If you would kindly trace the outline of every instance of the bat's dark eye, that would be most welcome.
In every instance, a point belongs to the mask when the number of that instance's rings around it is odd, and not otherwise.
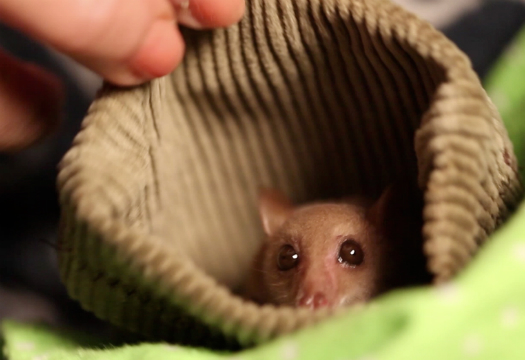
[[[279,269],[283,271],[289,270],[293,268],[298,265],[299,259],[299,255],[292,245],[284,245],[279,251],[277,259],[277,264]]]
[[[348,239],[342,243],[339,254],[338,262],[347,264],[351,266],[358,266],[363,262],[364,258],[364,253],[360,245],[354,240]]]

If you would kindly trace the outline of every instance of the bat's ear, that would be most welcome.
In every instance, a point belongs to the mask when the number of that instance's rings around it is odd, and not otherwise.
[[[285,194],[275,189],[264,188],[259,191],[259,210],[260,216],[265,233],[269,236],[272,236],[284,223],[290,215],[293,210],[293,205]]]
[[[389,208],[394,200],[394,186],[390,185],[384,190],[382,194],[376,202],[368,209],[367,215],[368,219],[377,224],[384,224],[387,218],[389,212]]]

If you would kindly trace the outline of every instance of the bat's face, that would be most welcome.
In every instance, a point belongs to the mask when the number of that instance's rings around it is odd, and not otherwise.
[[[428,283],[431,275],[426,271],[426,261],[422,251],[421,229],[422,223],[419,199],[401,191],[395,193],[390,186],[375,203],[353,202],[320,203],[294,207],[283,194],[274,190],[268,190],[261,193],[259,210],[264,229],[268,237],[259,255],[256,269],[259,275],[259,287],[264,302],[312,308],[344,306],[366,301],[377,295],[394,287]]]
[[[262,274],[269,301],[276,304],[302,306],[310,308],[342,306],[367,301],[383,289],[383,272],[388,271],[389,253],[385,241],[366,218],[365,208],[346,204],[316,204],[294,209],[280,227],[269,237],[262,265]]]

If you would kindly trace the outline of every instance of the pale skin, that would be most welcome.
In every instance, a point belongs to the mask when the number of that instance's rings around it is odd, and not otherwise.
[[[275,190],[262,190],[260,197],[259,210],[263,228],[267,237],[255,259],[246,287],[246,296],[259,303],[267,303],[314,309],[325,307],[335,308],[365,302],[395,287],[425,283],[430,280],[422,253],[421,224],[416,207],[408,206],[397,206],[398,195],[390,188],[375,202],[358,198],[329,202],[321,202],[294,206],[285,195]]]
[[[100,75],[109,82],[123,86],[137,85],[169,73],[181,62],[185,46],[178,25],[201,29],[230,26],[240,20],[245,10],[245,0],[119,0],[0,0],[0,21],[13,27],[69,56]],[[0,151],[11,151],[26,147],[51,130],[57,119],[59,106],[62,96],[60,83],[50,74],[41,69],[26,65],[4,53],[0,51]],[[26,91],[32,87],[37,87],[43,91]]]

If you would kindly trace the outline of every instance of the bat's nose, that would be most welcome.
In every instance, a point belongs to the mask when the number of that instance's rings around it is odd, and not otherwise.
[[[306,307],[311,309],[315,309],[328,306],[328,302],[327,298],[324,293],[320,292],[317,292],[313,294],[306,294],[301,297],[297,302],[297,305],[302,307]]]

